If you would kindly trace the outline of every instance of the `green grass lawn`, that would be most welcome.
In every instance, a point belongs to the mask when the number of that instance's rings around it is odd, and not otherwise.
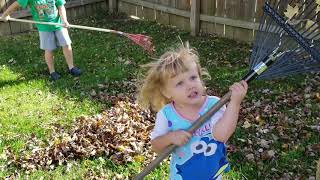
[[[83,115],[91,116],[100,113],[104,110],[110,108],[111,104],[97,100],[90,95],[93,90],[98,89],[98,84],[102,84],[115,81],[125,81],[139,76],[140,70],[139,66],[150,61],[148,55],[144,53],[142,49],[123,37],[107,33],[70,29],[70,33],[73,44],[75,62],[83,71],[83,75],[79,78],[74,78],[67,74],[67,67],[61,50],[57,51],[55,57],[56,70],[62,73],[62,79],[54,83],[50,81],[42,51],[38,48],[39,44],[37,32],[33,32],[0,38],[0,179],[14,175],[19,178],[41,179],[88,179],[94,177],[125,179],[142,170],[141,164],[136,162],[125,165],[116,165],[107,157],[97,157],[72,161],[69,165],[62,165],[52,170],[39,170],[32,172],[26,172],[22,169],[12,166],[7,167],[8,160],[4,156],[4,151],[9,145],[16,154],[26,146],[25,142],[32,135],[44,140],[50,137],[52,131],[50,124],[59,124],[67,129],[74,119]],[[319,126],[320,107],[316,92],[320,93],[320,86],[313,82],[320,82],[319,75],[314,74],[309,76],[303,75],[272,81],[257,81],[252,83],[243,108],[237,131],[229,142],[234,150],[228,155],[233,169],[226,177],[230,179],[247,179],[302,178],[315,177],[316,165],[316,160],[320,158],[320,140],[319,131],[311,127]],[[153,22],[137,21],[114,21],[100,17],[80,20],[73,23],[121,30],[133,33],[144,33],[152,37],[157,51],[156,58],[169,48],[179,43],[179,35],[183,41],[189,41],[199,52],[202,65],[208,69],[212,77],[207,83],[209,89],[221,96],[226,92],[229,85],[238,80],[247,72],[250,46],[230,40],[209,36],[193,37],[187,32],[159,25]],[[163,179],[168,173],[168,165],[163,165],[150,175],[148,179]],[[107,92],[125,93],[125,89],[110,87]],[[130,60],[131,64],[123,63]]]

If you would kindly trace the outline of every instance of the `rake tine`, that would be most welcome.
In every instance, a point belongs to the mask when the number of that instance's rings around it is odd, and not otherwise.
[[[251,68],[256,66],[261,60],[264,56],[265,58],[265,54],[270,53],[270,51],[272,51],[270,47],[266,52],[265,50],[263,55],[262,52],[261,54],[262,48],[259,48],[257,52],[257,57],[254,59],[256,59],[255,63],[251,66]],[[271,33],[268,33],[266,37],[263,40],[263,42],[259,42],[258,44],[266,44],[266,41],[270,40],[269,36],[271,36]],[[272,23],[268,23],[267,28],[266,26],[265,32],[269,32],[269,28],[272,27]],[[270,21],[272,22],[272,21],[271,17],[267,16],[267,18],[269,18]],[[268,22],[268,21],[266,18],[266,22]],[[274,39],[273,37],[272,39]]]
[[[259,30],[263,30],[263,28],[264,28],[267,21],[267,18],[271,18],[265,14],[263,14],[262,19],[261,17],[258,31],[260,31],[260,32],[257,33],[256,42],[256,44],[262,44],[262,40],[266,40],[263,37],[263,31],[261,31]],[[256,48],[253,49],[253,55],[252,53],[253,57],[252,55],[253,58],[251,58],[251,63],[250,61],[251,68],[257,64],[259,58],[257,58],[257,54],[258,55],[260,51],[260,47],[259,49],[258,46],[255,46]],[[267,24],[267,30],[269,25],[270,24]],[[274,2],[275,4],[275,1]]]
[[[269,71],[266,71],[265,74],[266,76],[269,72],[269,74],[280,74],[280,72],[283,73],[292,71],[297,69],[297,67],[301,67],[302,64],[303,66],[303,63],[299,62],[292,62],[294,63],[289,63],[291,64],[282,68],[280,69],[282,70],[276,69],[277,70],[272,70],[272,67],[270,67]],[[274,64],[275,67],[278,67],[278,64]],[[299,70],[303,70],[300,68],[299,68]],[[306,63],[305,65],[303,67],[305,67]],[[285,59],[284,61],[286,61]]]
[[[281,77],[283,77],[296,74],[300,74],[306,72],[316,72],[320,71],[320,67],[318,66],[316,67],[304,67],[303,69],[299,68],[301,69],[297,69],[294,71],[290,71],[282,73],[277,74],[271,73],[273,74],[263,74],[258,78],[259,80],[266,79],[273,79]]]
[[[299,63],[301,65],[306,62],[301,60],[302,59],[306,59],[304,54],[306,54],[306,53],[303,49],[301,52],[301,48],[297,47],[296,49],[290,51],[293,52],[297,52],[297,50],[299,50],[298,53],[292,53],[286,54],[282,57],[280,57],[278,61],[271,66],[268,71],[265,72],[265,74],[275,73],[283,71],[286,68],[288,68],[288,66],[293,67],[291,66],[298,67]],[[273,70],[273,67],[282,67],[275,70]],[[292,62],[297,63],[293,65],[293,63],[289,63],[287,62]],[[282,60],[282,58],[285,58],[285,60]],[[300,61],[296,61],[299,60],[300,58]],[[311,55],[307,56],[310,57],[310,56]]]

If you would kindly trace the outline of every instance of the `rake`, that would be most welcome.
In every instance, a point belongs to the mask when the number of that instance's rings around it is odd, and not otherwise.
[[[67,27],[73,28],[89,30],[112,33],[121,35],[126,37],[133,41],[136,44],[140,46],[149,54],[153,54],[155,50],[155,49],[152,42],[152,38],[148,36],[141,34],[132,34],[119,31],[110,29],[99,28],[93,27],[84,26],[78,25],[73,25],[71,24]],[[28,20],[24,19],[20,19],[12,18],[11,17],[7,20],[11,21],[36,24],[41,24],[59,26],[64,26],[64,24],[48,22],[43,22]]]
[[[319,0],[310,0],[306,1],[302,0],[267,0],[263,6],[264,13],[260,20],[260,22],[250,59],[250,70],[242,79],[248,83],[255,79],[272,79],[307,72],[320,72],[320,54],[319,50],[320,46],[319,38],[320,38],[319,26],[320,14],[320,4]],[[231,92],[229,91],[208,111],[195,122],[188,130],[191,133],[201,127],[203,123],[211,117],[224,105],[230,100]],[[142,179],[146,176],[154,169],[179,146],[174,145],[170,145],[140,173],[134,178],[138,180]]]

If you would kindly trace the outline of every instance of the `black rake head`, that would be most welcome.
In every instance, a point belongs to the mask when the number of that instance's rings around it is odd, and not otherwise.
[[[264,13],[260,20],[259,30],[256,31],[256,38],[250,60],[250,66],[251,70],[257,66],[265,57],[272,55],[275,59],[273,64],[264,72],[258,76],[258,79],[272,79],[300,73],[311,72],[320,72],[320,0],[269,0],[265,2]]]

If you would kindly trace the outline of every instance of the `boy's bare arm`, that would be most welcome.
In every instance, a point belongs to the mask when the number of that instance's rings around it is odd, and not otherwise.
[[[68,19],[67,21],[66,9],[64,5],[58,7],[58,11],[63,23],[64,23],[66,27],[69,26]]]
[[[18,2],[14,2],[14,3],[10,5],[6,11],[2,14],[1,19],[1,20],[6,21],[7,21],[10,16],[9,15],[13,12],[17,10],[17,9],[21,7]]]

